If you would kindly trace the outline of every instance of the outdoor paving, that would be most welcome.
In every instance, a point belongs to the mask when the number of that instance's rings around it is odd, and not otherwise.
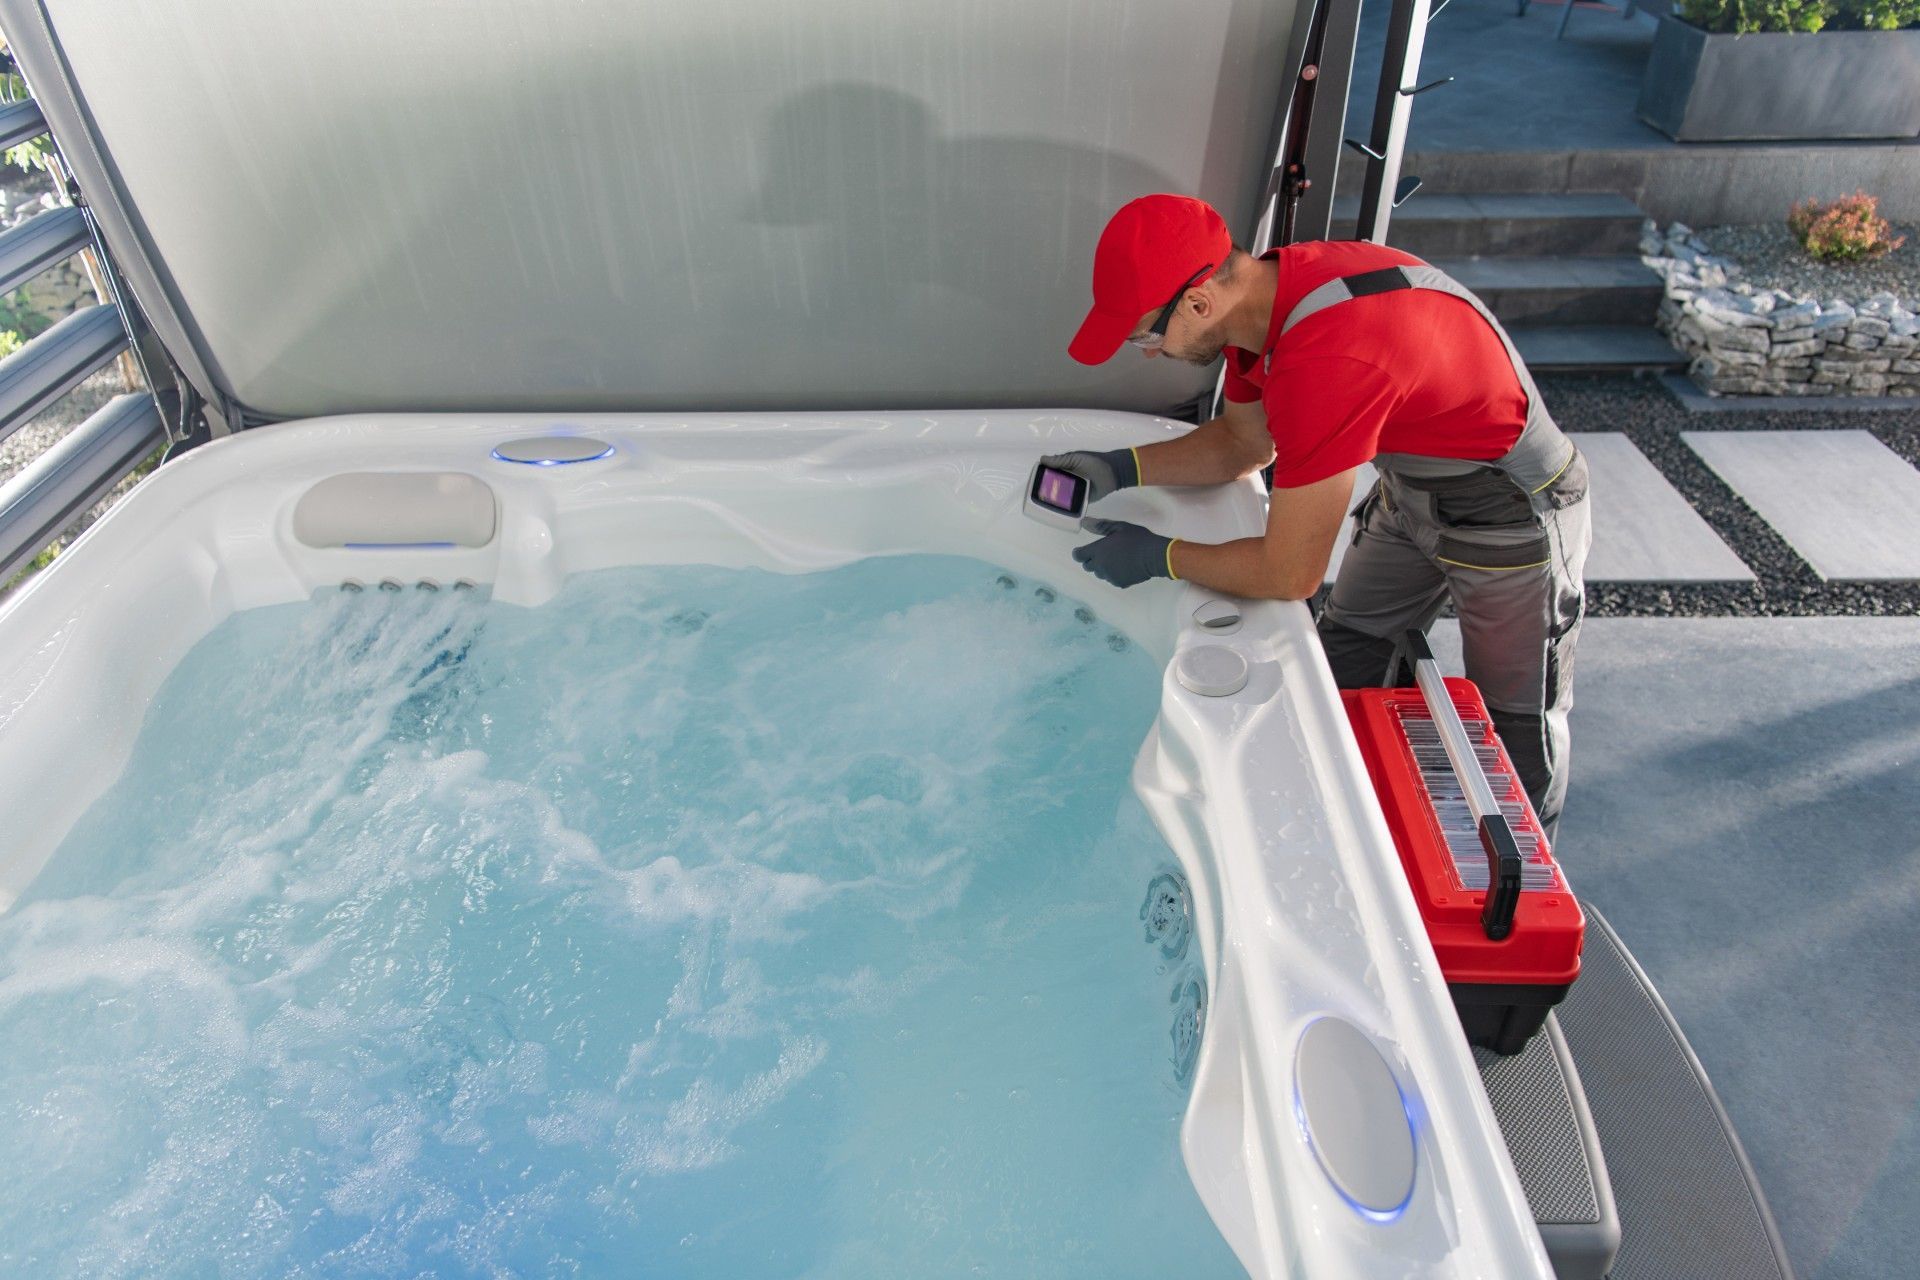
[[[1920,824],[1915,824],[1915,769],[1920,766],[1920,618],[1605,618],[1588,620],[1580,642],[1571,785],[1558,851],[1576,891],[1600,907],[1654,981],[1705,1067],[1747,1151],[1800,1280],[1911,1275],[1920,1246],[1920,1012],[1920,930]],[[1458,671],[1457,626],[1436,626],[1436,649]]]
[[[1574,436],[1588,460],[1595,490],[1593,547],[1586,574],[1592,581],[1749,581],[1755,576],[1623,433],[1578,433]],[[1329,582],[1337,579],[1338,569],[1352,538],[1351,515],[1343,523],[1326,575]],[[1354,503],[1372,486],[1376,474],[1371,466],[1363,466],[1356,480]]]
[[[1655,27],[1652,19],[1640,13],[1630,19],[1583,4],[1576,8],[1564,39],[1553,38],[1561,13],[1558,5],[1535,3],[1520,17],[1512,0],[1453,0],[1427,29],[1419,80],[1423,84],[1451,75],[1456,79],[1446,88],[1419,95],[1412,115],[1409,150],[1419,151],[1591,150],[1672,147],[1674,143],[1633,115]],[[1364,137],[1372,115],[1389,5],[1366,5],[1363,11],[1349,102],[1349,135]]]
[[[1920,931],[1920,827],[1913,815],[1920,756],[1920,558],[1920,480],[1916,409],[1859,418],[1770,403],[1719,416],[1703,431],[1653,383],[1560,378],[1544,384],[1557,418],[1578,433],[1596,472],[1594,583],[1608,583],[1636,523],[1624,510],[1658,489],[1607,478],[1615,427],[1759,577],[1755,582],[1589,586],[1590,606],[1601,612],[1637,602],[1663,613],[1718,613],[1756,607],[1826,614],[1892,612],[1906,617],[1588,617],[1579,648],[1570,791],[1558,851],[1576,890],[1605,913],[1649,974],[1703,1063],[1746,1149],[1800,1280],[1911,1274],[1920,1246],[1920,1076]],[[1893,576],[1846,583],[1818,578],[1825,539],[1840,549],[1904,555]],[[1716,455],[1747,460],[1770,449],[1786,458],[1760,483]],[[1458,624],[1435,625],[1436,650],[1459,672]]]
[[[1586,575],[1594,581],[1747,581],[1755,575],[1623,433],[1574,433],[1592,474],[1594,538]]]
[[[1920,579],[1920,473],[1865,430],[1793,431],[1686,432],[1682,439],[1825,579]]]
[[[1427,27],[1418,83],[1424,85],[1451,76],[1454,82],[1414,100],[1404,173],[1425,178],[1428,192],[1613,192],[1630,197],[1657,219],[1702,225],[1781,219],[1792,200],[1814,193],[1833,197],[1863,187],[1881,197],[1883,213],[1898,220],[1920,221],[1920,138],[1838,142],[1675,143],[1634,114],[1656,23],[1643,11],[1627,19],[1590,4],[1577,4],[1564,39],[1554,39],[1562,7],[1538,2],[1518,17],[1512,0],[1453,0]],[[1346,127],[1347,137],[1368,137],[1390,5],[1363,6]],[[1362,165],[1342,163],[1335,189],[1357,195]]]

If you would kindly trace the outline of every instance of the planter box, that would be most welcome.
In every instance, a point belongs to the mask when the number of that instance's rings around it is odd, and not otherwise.
[[[1920,29],[1805,33],[1710,34],[1670,16],[1662,16],[1646,68],[1636,114],[1677,141],[1821,140],[1914,137],[1920,130]]]

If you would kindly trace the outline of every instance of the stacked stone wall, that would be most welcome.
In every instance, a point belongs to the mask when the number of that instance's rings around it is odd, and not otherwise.
[[[77,255],[47,269],[24,286],[27,306],[55,322],[83,307],[93,305],[98,299]],[[0,187],[0,228],[9,229],[59,205],[53,194],[22,193]]]
[[[1689,374],[1711,394],[1920,396],[1920,299],[1903,300],[1888,291],[1855,301],[1794,296],[1784,290],[1758,288],[1740,279],[1740,265],[1715,254],[1684,224],[1674,223],[1663,232],[1649,221],[1641,241],[1643,259],[1666,283],[1657,326],[1689,359]]]

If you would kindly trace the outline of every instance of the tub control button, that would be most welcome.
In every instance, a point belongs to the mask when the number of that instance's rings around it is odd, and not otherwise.
[[[1237,606],[1222,600],[1209,600],[1199,606],[1193,614],[1195,623],[1203,630],[1216,634],[1230,634],[1239,630],[1242,622],[1241,612]]]
[[[1196,645],[1183,650],[1175,659],[1175,676],[1185,688],[1201,696],[1224,697],[1240,692],[1247,685],[1250,669],[1247,660],[1237,651],[1223,645]]]
[[[585,436],[550,435],[516,439],[500,444],[493,449],[492,456],[501,461],[543,466],[551,466],[593,461],[610,456],[613,452],[612,446],[604,441]]]
[[[1296,1060],[1296,1094],[1299,1123],[1319,1165],[1341,1195],[1365,1217],[1378,1223],[1398,1217],[1412,1196],[1415,1168],[1415,1147],[1411,1123],[1394,1074],[1371,1038],[1348,1020],[1325,1015],[1312,1021],[1301,1034]]]

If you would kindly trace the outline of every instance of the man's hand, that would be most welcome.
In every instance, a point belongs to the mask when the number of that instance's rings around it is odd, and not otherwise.
[[[1095,576],[1115,586],[1126,588],[1156,577],[1173,577],[1168,552],[1175,539],[1162,536],[1135,524],[1086,516],[1081,523],[1083,529],[1101,536],[1096,541],[1074,549],[1073,558]]]
[[[1078,451],[1046,456],[1040,460],[1043,465],[1071,473],[1088,481],[1088,503],[1097,501],[1119,489],[1137,486],[1140,482],[1138,462],[1133,448],[1124,448],[1105,452]]]

